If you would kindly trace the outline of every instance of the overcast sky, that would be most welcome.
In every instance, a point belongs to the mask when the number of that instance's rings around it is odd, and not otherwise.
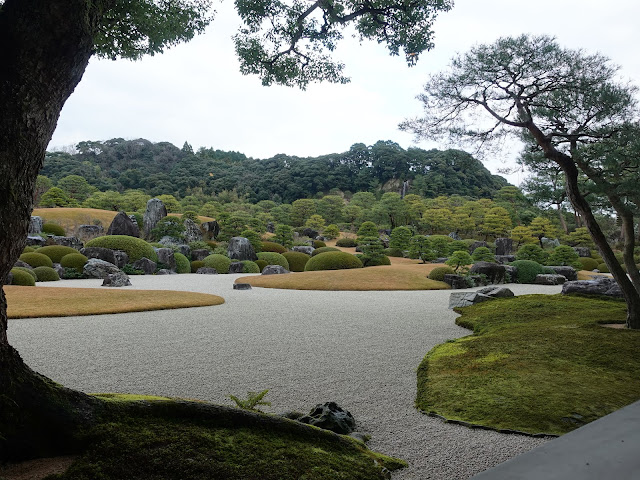
[[[144,138],[154,142],[169,141],[180,148],[186,140],[196,149],[202,147],[238,151],[256,158],[267,158],[279,153],[301,156],[312,156],[347,151],[352,144],[360,142],[370,145],[379,140],[393,140],[403,147],[442,148],[447,146],[423,142],[416,144],[410,134],[398,131],[397,124],[404,119],[421,114],[421,106],[415,98],[429,75],[445,68],[454,54],[468,50],[474,44],[492,42],[500,36],[513,36],[525,33],[554,35],[562,46],[603,53],[622,67],[622,76],[640,86],[640,27],[640,3],[636,0],[539,0],[532,2],[517,0],[456,0],[453,10],[439,15],[435,25],[435,49],[423,54],[415,67],[408,68],[403,57],[390,57],[383,46],[346,38],[336,51],[335,56],[346,63],[346,74],[352,78],[349,85],[314,84],[305,91],[284,87],[262,87],[259,78],[240,75],[231,37],[239,23],[230,0],[216,4],[216,19],[204,34],[163,54],[136,62],[92,60],[80,84],[65,105],[49,149],[71,145],[84,140],[105,140],[118,137],[127,139]],[[504,163],[487,159],[486,166],[495,173]],[[507,176],[516,185],[522,178],[521,173]]]

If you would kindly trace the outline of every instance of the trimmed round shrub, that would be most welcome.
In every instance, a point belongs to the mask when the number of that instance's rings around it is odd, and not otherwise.
[[[597,269],[602,273],[610,273],[609,269],[606,264],[605,262],[598,264]]]
[[[305,267],[305,271],[332,270],[358,268],[362,268],[363,266],[362,262],[355,256],[347,252],[335,251],[328,251],[312,257],[307,263]]]
[[[511,263],[511,265],[517,268],[517,283],[529,284],[533,284],[537,275],[546,273],[547,269],[542,265],[534,261],[530,260],[517,260]]]
[[[76,253],[80,253],[75,249],[71,247],[57,245],[53,245],[49,246],[45,246],[40,248],[37,253],[40,253],[46,255],[51,259],[53,263],[60,263],[62,258],[66,255]]]
[[[374,258],[364,258],[358,257],[361,261],[365,267],[368,267],[384,265],[391,265],[391,262],[388,256],[384,255],[379,255]],[[362,257],[367,257],[366,255],[362,255]]]
[[[306,264],[311,257],[311,256],[301,252],[290,251],[292,252],[286,252],[282,254],[285,257],[289,264],[289,270],[293,272],[303,272]]]
[[[582,270],[592,271],[593,270],[598,268],[598,261],[595,259],[588,257],[580,257],[578,260],[582,266]]]
[[[34,277],[25,271],[29,269],[21,268],[12,268],[11,272],[13,276],[12,285],[27,286],[35,286],[35,281]]]
[[[313,243],[314,248],[318,249],[321,248],[326,247],[326,243],[322,241],[318,240],[314,240]]]
[[[383,250],[383,252],[386,256],[391,257],[397,257],[401,258],[404,257],[403,251],[401,249],[397,248],[388,248]]]
[[[315,256],[322,253],[333,251],[340,251],[340,250],[334,247],[328,247],[324,246],[326,247],[319,247],[315,249],[312,253],[312,256]]]
[[[46,255],[35,252],[31,252],[33,253],[28,253],[20,255],[19,259],[28,264],[32,267],[36,267],[43,266],[52,267],[53,263],[51,259]]]
[[[262,247],[261,251],[264,252],[268,252],[283,253],[287,251],[286,247],[277,243],[268,241],[263,241],[262,243]]]
[[[82,272],[85,264],[87,263],[88,259],[87,257],[77,252],[75,253],[70,253],[62,257],[60,261],[61,266],[65,268],[72,268],[80,272]]]
[[[262,272],[263,269],[268,265],[266,261],[262,260],[258,260],[254,262],[259,267],[259,271]]]
[[[356,240],[352,238],[349,238],[345,237],[343,238],[339,238],[336,242],[336,246],[346,248],[356,247],[357,245]]]
[[[267,265],[282,265],[285,269],[289,270],[289,264],[286,258],[282,254],[274,252],[263,252],[265,251],[257,253],[257,255],[259,260],[263,260],[267,262]]]
[[[46,234],[50,234],[56,236],[65,236],[66,234],[64,228],[57,224],[53,223],[44,223],[42,227],[42,232]]]
[[[58,274],[53,268],[44,266],[34,268],[34,272],[36,275],[38,282],[57,281],[61,280]]]
[[[24,267],[13,267],[13,269],[16,269],[24,271],[28,274],[33,278],[34,282],[37,280],[37,277],[33,270],[33,269],[28,268]]]
[[[185,274],[191,272],[191,267],[189,259],[184,255],[178,252],[174,252],[174,257],[176,264],[176,272],[179,274]]]
[[[26,246],[23,250],[22,254],[23,253],[30,253],[35,252],[35,248],[28,246]]]
[[[255,262],[248,260],[244,260],[242,261],[243,267],[243,273],[260,273],[260,268]]]
[[[204,261],[200,260],[195,260],[197,261],[193,261],[190,263],[190,267],[191,273],[196,273],[198,269],[205,266],[204,263]]]
[[[229,258],[223,255],[219,254],[211,254],[203,259],[204,267],[215,268],[219,274],[228,274],[231,262]]]
[[[151,245],[142,239],[125,235],[109,235],[98,237],[86,242],[85,247],[99,247],[125,251],[129,257],[129,261],[132,263],[144,257],[145,257],[155,262],[159,261],[157,255]]]
[[[567,266],[571,266],[578,269],[582,267],[579,261],[579,256],[573,248],[569,246],[565,245],[561,245],[556,247],[553,252],[549,257],[547,261],[547,265]]]
[[[431,271],[428,276],[428,278],[432,280],[443,281],[444,279],[444,275],[449,274],[454,274],[455,272],[452,267],[447,266],[443,266],[441,267],[437,267],[432,270]]]

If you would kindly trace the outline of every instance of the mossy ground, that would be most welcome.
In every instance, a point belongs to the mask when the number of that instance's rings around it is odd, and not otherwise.
[[[89,288],[70,288],[15,286],[4,286],[8,307],[8,318],[14,318],[55,317],[120,313],[205,306],[219,305],[225,302],[220,296],[201,293],[160,290],[112,290]]]
[[[614,411],[639,399],[640,332],[623,329],[602,328],[602,323],[624,323],[627,310],[623,302],[569,296],[528,295],[484,303],[462,309],[456,323],[474,331],[473,335],[439,345],[426,355],[418,370],[418,390],[416,406],[423,411],[492,428],[517,430],[532,433],[563,434]]]

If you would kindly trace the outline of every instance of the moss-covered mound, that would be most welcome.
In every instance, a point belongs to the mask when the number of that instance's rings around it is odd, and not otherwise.
[[[363,264],[358,258],[351,254],[339,251],[330,251],[312,257],[307,263],[305,267],[305,271],[330,270],[334,270],[358,268],[362,268]]]
[[[88,259],[87,257],[77,252],[68,254],[62,257],[60,261],[61,266],[65,268],[72,268],[79,272],[82,272],[85,264],[87,263]]]
[[[432,280],[443,281],[444,279],[444,275],[449,274],[454,274],[455,272],[453,268],[449,266],[443,266],[441,267],[436,267],[429,273],[428,278]]]
[[[283,253],[287,251],[287,248],[277,243],[268,241],[263,241],[261,251],[264,252],[268,252]]]
[[[37,281],[37,277],[33,269],[25,267],[13,267],[13,270],[17,269],[25,272],[31,276],[33,278],[34,282]]]
[[[191,272],[191,267],[189,259],[184,255],[178,252],[174,252],[174,257],[176,264],[176,272],[179,274],[185,274]]]
[[[289,271],[289,264],[286,258],[281,254],[274,252],[263,252],[265,251],[257,253],[257,255],[259,260],[267,261],[267,265],[280,265]]]
[[[60,278],[57,272],[52,268],[44,266],[35,267],[34,271],[38,282],[59,281]]]
[[[314,240],[313,243],[314,248],[319,249],[317,248],[322,248],[326,247],[326,243],[320,240]]]
[[[30,246],[25,246],[22,253],[28,253],[35,252],[36,249]]]
[[[30,253],[25,253],[20,255],[19,259],[24,262],[35,268],[35,267],[42,266],[52,267],[53,263],[51,259],[46,255],[35,252]]]
[[[61,226],[57,224],[53,223],[44,223],[42,227],[42,231],[43,233],[52,235],[57,236],[65,236],[66,234],[65,229]]]
[[[229,258],[223,255],[219,254],[211,254],[203,259],[204,267],[215,268],[219,274],[228,274],[231,262]]]
[[[125,251],[129,257],[129,261],[132,263],[144,257],[145,257],[155,262],[159,261],[157,255],[151,245],[145,241],[139,238],[123,235],[109,235],[98,237],[91,240],[84,245],[87,247],[99,247]]]
[[[58,245],[52,245],[39,248],[37,253],[47,255],[51,259],[53,263],[60,263],[63,257],[68,254],[79,253],[76,249],[70,247]]]
[[[28,286],[35,286],[36,279],[30,274],[26,270],[28,269],[15,267],[10,271],[13,276],[11,285]]]
[[[303,272],[306,264],[311,257],[303,252],[298,252],[293,251],[289,252],[286,252],[282,254],[287,260],[289,265],[289,270],[293,272]]]

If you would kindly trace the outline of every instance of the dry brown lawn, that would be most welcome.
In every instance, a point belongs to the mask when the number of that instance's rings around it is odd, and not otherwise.
[[[159,290],[113,290],[89,288],[69,288],[17,286],[4,286],[8,307],[8,318],[17,318],[52,317],[107,314],[170,309],[219,305],[225,302],[220,296],[200,293]]]
[[[237,279],[235,283],[248,283],[256,287],[305,290],[363,291],[376,290],[434,290],[451,288],[446,283],[431,280],[426,277],[432,269],[443,264],[418,264],[406,262],[397,262],[392,265],[342,270],[333,270],[293,273],[293,274],[244,277]]]

